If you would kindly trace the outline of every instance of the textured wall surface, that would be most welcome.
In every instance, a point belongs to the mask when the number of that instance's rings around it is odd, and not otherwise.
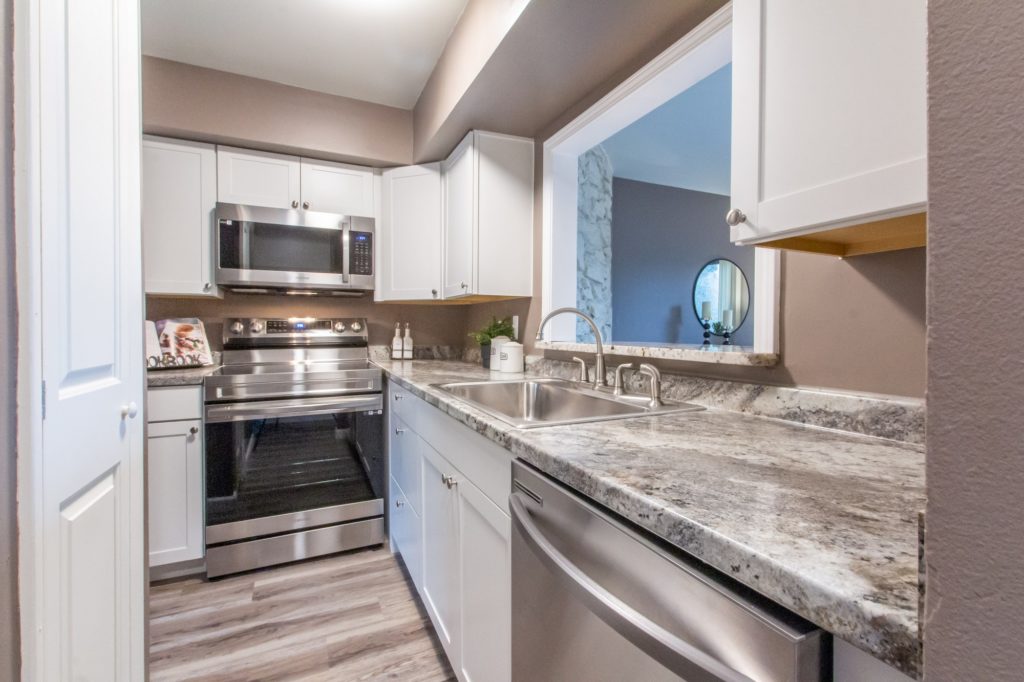
[[[1024,214],[1024,114],[1024,47],[1024,5],[1016,0],[970,3],[957,0],[929,1],[929,120],[928,370],[926,590],[924,667],[926,682],[1021,679],[1020,645],[1024,632],[1024,468],[1024,315],[1019,311],[1024,297],[1024,231],[1018,218]]]
[[[12,153],[11,119],[13,102],[12,83],[12,0],[4,0],[0,5],[0,75],[3,94],[3,107],[0,111],[0,146],[2,150],[2,171],[0,175],[0,207],[4,228],[0,241],[0,360],[0,680],[16,680],[19,675],[20,659],[17,580],[16,450],[15,399],[17,359],[17,307],[15,297]]]
[[[729,196],[617,178],[614,179],[612,298],[615,323],[613,339],[620,342],[685,343],[702,343],[704,330],[694,311],[693,298],[694,281],[703,266],[712,259],[726,258],[738,264],[748,280],[751,302],[754,296],[754,248],[732,245],[727,228],[721,228],[722,216],[729,210]],[[733,335],[733,344],[753,345],[753,317],[749,317]],[[721,337],[713,337],[713,343],[721,343]]]
[[[577,294],[576,307],[592,316],[604,340],[612,339],[613,318],[612,253],[613,169],[608,155],[599,144],[580,156],[578,160],[577,247]],[[589,326],[581,319],[577,319],[576,340],[583,342],[594,342],[594,336]]]

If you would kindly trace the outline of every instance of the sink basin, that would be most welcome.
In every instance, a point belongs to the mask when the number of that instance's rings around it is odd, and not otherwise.
[[[619,398],[572,382],[556,379],[530,379],[526,380],[469,382],[438,384],[437,387],[489,414],[518,428],[531,428],[644,416],[674,412],[701,410],[699,406],[683,403],[669,403],[653,408],[629,398]]]

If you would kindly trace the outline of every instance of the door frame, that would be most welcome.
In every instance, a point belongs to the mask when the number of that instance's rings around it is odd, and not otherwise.
[[[652,111],[731,60],[732,2],[727,4],[545,141],[543,147],[542,268],[542,315],[562,306],[575,306],[577,194],[578,189],[577,156]],[[779,354],[780,252],[776,250],[756,248],[753,295],[754,353]],[[596,351],[594,344],[580,344],[575,341],[575,317],[559,316],[549,322],[549,342],[538,342],[538,347],[558,349],[559,342],[569,342],[575,351],[586,345]],[[688,361],[721,363],[722,352],[712,351],[685,357]],[[729,229],[723,217],[721,229]]]

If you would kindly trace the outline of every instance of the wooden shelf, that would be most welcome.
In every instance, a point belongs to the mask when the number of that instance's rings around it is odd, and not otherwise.
[[[762,247],[826,254],[841,257],[849,257],[881,252],[901,250],[926,246],[926,213],[916,214],[818,232],[812,234],[785,238],[756,244]]]

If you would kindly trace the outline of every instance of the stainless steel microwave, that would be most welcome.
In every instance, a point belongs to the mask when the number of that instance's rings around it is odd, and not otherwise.
[[[295,293],[362,291],[374,289],[374,219],[370,217],[350,216],[302,210],[281,209],[218,203],[215,211],[217,264],[216,279],[218,285],[229,289],[282,291]]]

